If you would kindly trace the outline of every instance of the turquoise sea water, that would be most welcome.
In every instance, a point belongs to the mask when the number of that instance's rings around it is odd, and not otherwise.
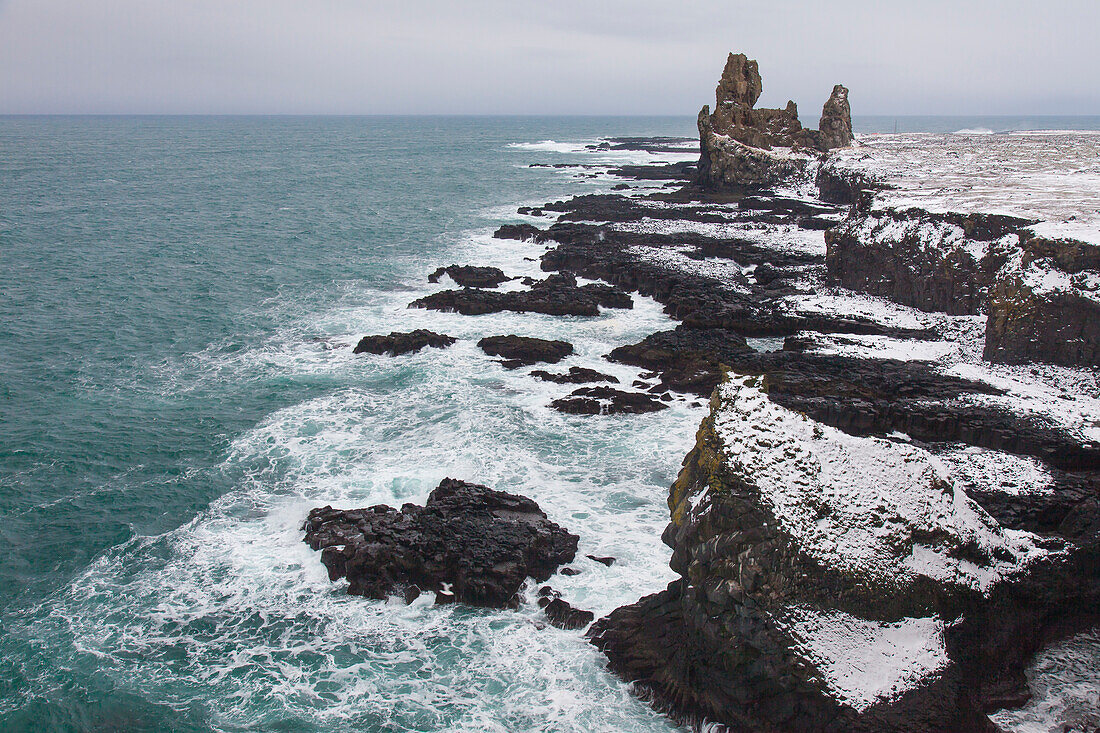
[[[546,404],[570,389],[504,370],[473,347],[479,336],[509,333],[566,338],[578,348],[573,361],[631,378],[634,372],[600,363],[601,354],[673,324],[651,300],[590,319],[501,314],[473,318],[405,309],[406,303],[435,289],[424,278],[440,264],[497,264],[511,274],[537,274],[538,246],[490,239],[518,206],[609,188],[613,182],[527,164],[595,159],[578,152],[585,142],[609,135],[692,135],[692,118],[0,118],[0,730],[277,730],[298,731],[669,730],[671,726],[605,672],[601,658],[578,634],[537,628],[537,608],[502,612],[363,601],[332,585],[298,529],[308,508],[422,501],[444,475],[531,495],[552,517],[582,536],[581,552],[620,558],[612,568],[580,561],[581,575],[553,581],[569,598],[600,615],[666,585],[670,577],[659,535],[667,520],[666,493],[703,412],[686,402],[657,415],[604,419],[557,415]],[[358,336],[420,327],[461,337],[454,348],[398,358],[351,355]],[[857,122],[857,129],[892,130],[894,118]],[[954,119],[939,121],[942,131],[990,125]],[[594,160],[646,161],[648,154],[610,153]]]

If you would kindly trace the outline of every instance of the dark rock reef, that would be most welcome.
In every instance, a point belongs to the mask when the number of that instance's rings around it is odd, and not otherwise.
[[[596,283],[578,287],[575,275],[564,271],[532,283],[529,290],[502,292],[473,288],[442,291],[416,300],[409,306],[448,312],[456,312],[466,315],[476,315],[506,311],[543,313],[553,315],[597,316],[601,306],[607,308],[630,309],[634,303],[628,294],[609,285]]]
[[[535,370],[531,372],[531,376],[541,380],[561,384],[582,384],[603,382],[618,383],[619,381],[616,377],[599,372],[595,370],[573,366],[565,373],[552,373],[542,370]]]
[[[539,589],[537,603],[543,610],[549,622],[556,627],[568,630],[583,629],[594,621],[594,614],[589,611],[576,608],[562,598],[560,593],[549,586],[544,586]]]
[[[605,386],[579,388],[566,397],[552,401],[551,406],[560,412],[571,414],[596,415],[632,414],[643,414],[667,409],[667,405],[648,394],[637,392],[628,392]]]
[[[444,274],[451,278],[454,282],[463,287],[478,288],[496,288],[502,283],[512,279],[505,275],[499,268],[486,266],[452,265],[445,267],[440,267],[428,276],[428,282],[437,283]]]
[[[411,332],[391,332],[388,336],[376,335],[363,337],[354,348],[354,354],[365,353],[399,355],[416,352],[426,347],[441,348],[448,347],[456,342],[455,338],[423,329],[418,329]]]
[[[383,505],[354,510],[338,510],[328,507],[312,509],[305,523],[305,542],[315,550],[322,550],[321,559],[333,581],[347,577],[349,594],[381,599],[400,593],[411,599],[423,592],[435,593],[438,602],[455,602],[488,607],[516,607],[518,593],[528,577],[544,582],[562,565],[574,560],[579,539],[548,519],[536,503],[528,498],[449,478],[433,490],[424,506],[406,504],[399,510]]]
[[[487,337],[479,340],[478,345],[488,355],[502,357],[502,364],[507,368],[512,369],[541,362],[556,363],[573,353],[573,346],[567,342],[512,335]]]

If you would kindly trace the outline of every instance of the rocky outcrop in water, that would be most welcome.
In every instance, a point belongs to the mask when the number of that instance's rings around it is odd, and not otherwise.
[[[506,311],[519,312],[531,312],[555,315],[596,316],[600,307],[626,309],[633,308],[632,298],[624,292],[609,285],[596,283],[578,286],[576,278],[571,273],[563,272],[532,283],[529,290],[501,292],[474,288],[442,291],[419,299],[411,303],[410,307],[460,313],[464,315],[476,315]]]
[[[479,340],[478,345],[488,355],[502,357],[502,364],[507,368],[512,369],[541,362],[556,363],[573,353],[573,346],[567,342],[512,335],[487,337]]]
[[[460,265],[452,265],[445,267],[440,267],[428,276],[428,282],[437,283],[441,277],[445,275],[449,277],[457,284],[463,287],[476,288],[496,288],[502,283],[511,279],[496,267]]]
[[[541,380],[561,384],[582,384],[602,382],[619,383],[618,378],[590,369],[574,366],[564,373],[553,373],[543,370],[535,370],[530,373],[531,376]]]
[[[358,354],[362,353],[400,355],[417,352],[426,347],[441,348],[449,347],[456,342],[455,338],[423,329],[418,329],[411,332],[391,332],[388,336],[378,335],[363,337],[354,348],[353,353]]]
[[[598,415],[633,414],[643,414],[667,409],[667,404],[648,394],[637,392],[629,392],[605,386],[579,388],[566,397],[555,400],[550,405],[558,411],[569,414]]]
[[[528,577],[544,582],[562,565],[574,560],[579,539],[548,519],[536,503],[528,498],[453,479],[444,479],[428,498],[424,506],[406,504],[399,510],[383,505],[354,510],[339,510],[327,507],[312,510],[305,523],[305,542],[318,551],[332,581],[347,578],[349,594],[381,599],[398,593],[414,599],[421,592],[435,593],[438,602],[459,602],[477,606],[512,607],[518,605],[518,592]]]
[[[543,609],[546,616],[551,625],[568,630],[584,629],[594,620],[594,614],[589,611],[576,608],[562,598],[560,593],[547,585],[539,589],[537,604]]]

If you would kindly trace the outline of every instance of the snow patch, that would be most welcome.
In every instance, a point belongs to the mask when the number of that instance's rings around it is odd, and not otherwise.
[[[949,662],[944,643],[944,623],[939,617],[907,618],[893,623],[870,621],[836,610],[819,610],[804,606],[794,606],[785,610],[780,625],[796,640],[795,649],[813,663],[828,689],[837,700],[861,712],[876,703],[895,699],[907,690],[933,679]]]
[[[920,447],[877,438],[851,436],[770,401],[757,377],[733,377],[719,388],[720,404],[713,419],[728,469],[760,492],[761,499],[800,550],[824,566],[881,588],[904,590],[920,577],[985,593],[1001,578],[1012,574],[1046,553],[1031,533],[1004,529],[955,484],[943,463]]]

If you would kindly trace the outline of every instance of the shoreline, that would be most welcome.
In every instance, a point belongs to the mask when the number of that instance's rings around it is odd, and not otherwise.
[[[1048,609],[1036,616],[1021,611],[1020,601],[980,594],[962,613],[948,588],[934,592],[933,617],[985,618],[964,633],[982,637],[990,607],[1013,630],[994,647],[963,651],[966,642],[950,641],[945,661],[930,678],[911,680],[912,692],[867,700],[858,709],[839,703],[817,683],[783,692],[755,686],[779,679],[704,660],[723,653],[704,642],[690,657],[732,689],[755,689],[754,716],[822,730],[841,724],[855,731],[911,726],[914,714],[928,725],[988,726],[985,713],[1027,701],[1022,668],[1039,647],[1096,624],[1081,614],[1096,586],[1073,543],[1093,520],[1076,517],[1077,530],[1039,516],[1095,512],[1084,498],[1095,491],[1100,461],[1097,444],[996,400],[1012,391],[990,373],[961,378],[951,375],[955,362],[943,352],[932,362],[921,360],[921,351],[938,344],[958,347],[954,340],[975,327],[952,333],[951,324],[983,308],[954,316],[896,304],[912,325],[882,317],[881,307],[856,316],[828,308],[817,313],[799,308],[808,295],[846,292],[824,282],[832,275],[825,252],[789,246],[810,233],[826,237],[872,210],[851,202],[829,203],[828,197],[750,187],[714,193],[696,187],[690,164],[607,167],[625,185],[663,181],[656,193],[587,195],[519,210],[532,221],[552,221],[549,227],[505,225],[494,237],[538,242],[549,248],[540,259],[542,271],[575,273],[591,281],[656,298],[680,325],[608,354],[609,361],[646,369],[660,381],[633,385],[664,398],[690,394],[706,399],[727,371],[764,377],[767,400],[851,436],[866,436],[888,453],[901,444],[949,465],[949,470],[968,477],[966,501],[996,526],[1047,538],[1044,552],[1058,560],[1027,560],[996,588],[1019,588],[1021,571],[1033,587],[1027,603]],[[711,605],[708,617],[744,607],[752,587],[722,596],[686,575],[664,592],[600,619],[588,632],[611,659],[611,669],[635,684],[662,709],[685,722],[717,721],[747,725],[751,719],[727,716],[742,703],[707,703],[675,676],[700,674],[665,664],[665,652],[646,658],[651,616],[666,617],[672,606]],[[719,451],[700,464],[690,454],[672,493],[673,525],[695,526],[708,511],[692,501],[697,520],[687,521],[678,494],[716,486],[705,467],[724,463]],[[979,458],[1021,476],[1038,466],[1050,482],[1040,495],[1008,492],[971,466]],[[775,665],[806,664],[788,659],[794,643],[776,626],[769,646]],[[691,540],[666,533],[676,571],[688,572],[677,553],[693,553]],[[1013,648],[1003,672],[979,683],[973,672]],[[788,562],[768,558],[755,571],[781,585]],[[704,629],[688,625],[669,632],[677,645],[688,644]],[[1055,598],[1043,587],[1066,587],[1080,581],[1079,593]],[[880,358],[883,343],[909,353],[899,358]],[[781,350],[758,350],[748,340],[770,339]],[[874,617],[882,613],[857,604],[848,610]],[[1071,421],[1088,414],[1090,402],[1066,418]],[[1006,219],[1007,226],[1022,229],[1031,222]],[[908,214],[925,219],[936,215],[910,209]],[[722,413],[712,396],[712,421]],[[1054,366],[1053,380],[1071,373]],[[760,707],[767,700],[785,700],[777,707]],[[830,605],[828,594],[811,603]],[[985,692],[959,694],[974,685]],[[554,164],[583,170],[587,164]]]

